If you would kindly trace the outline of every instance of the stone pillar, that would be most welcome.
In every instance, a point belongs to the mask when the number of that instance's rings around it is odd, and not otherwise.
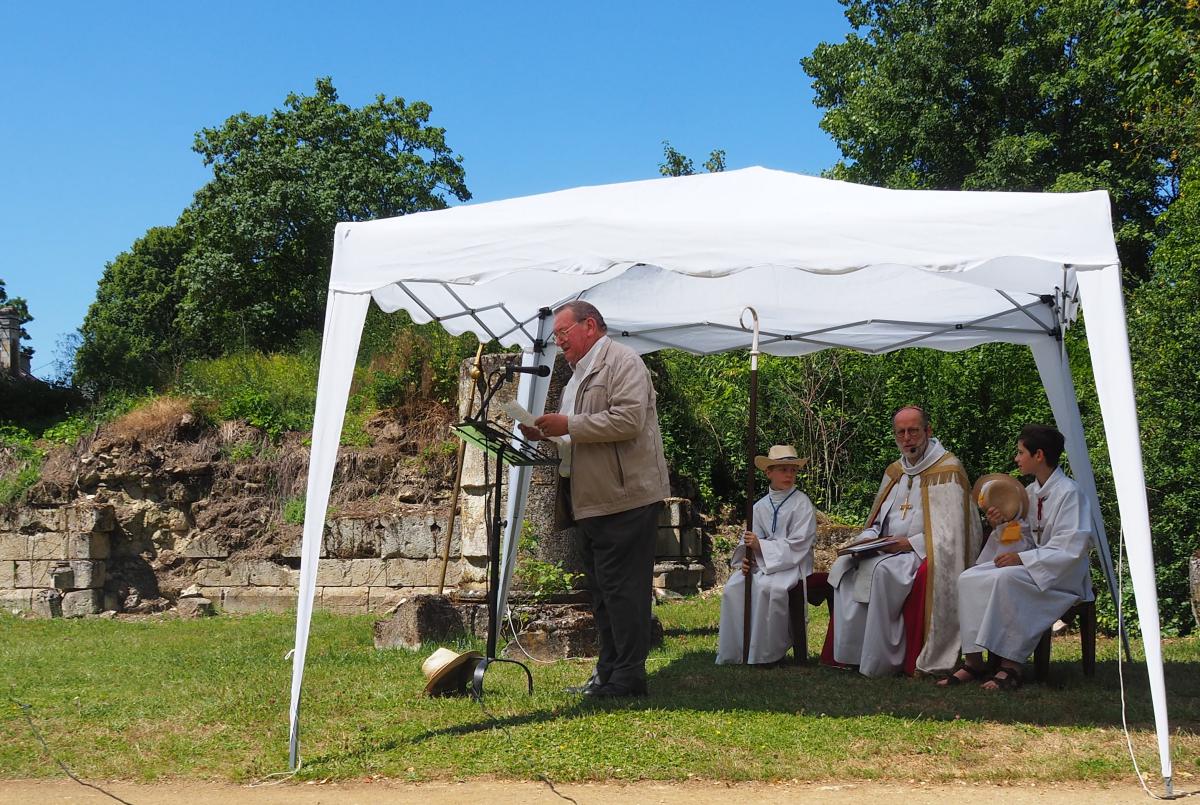
[[[9,306],[0,307],[0,374],[14,376],[20,376],[21,371],[20,336],[21,332],[20,321],[16,308]]]
[[[459,506],[462,540],[460,589],[482,589],[486,582],[487,542],[487,525],[492,513],[485,505],[490,486],[485,480],[484,456],[481,450],[469,445],[465,452]],[[553,527],[557,471],[553,466],[534,467],[524,518],[534,528],[539,540],[537,559],[558,564],[571,572],[581,572],[581,563],[570,537],[573,530],[557,531]],[[472,359],[462,362],[459,380],[460,419],[476,413],[479,405],[478,392],[472,405]],[[515,398],[517,383],[516,379],[502,386],[490,403],[490,419],[506,430],[512,428],[512,422],[501,410],[502,404]],[[559,355],[551,379],[546,411],[556,410],[570,370]],[[483,355],[484,377],[510,360],[520,360],[516,354]],[[495,463],[489,459],[486,469],[486,480],[494,483]],[[508,492],[506,483],[500,509],[505,510]]]

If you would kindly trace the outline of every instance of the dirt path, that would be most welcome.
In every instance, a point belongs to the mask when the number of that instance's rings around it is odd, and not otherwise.
[[[729,801],[731,797],[758,805],[781,805],[798,801],[855,805],[871,802],[903,802],[907,805],[945,805],[950,802],[1003,802],[1007,805],[1099,805],[1151,801],[1135,784],[1106,787],[1059,784],[1037,786],[932,785],[787,783],[777,784],[732,784],[708,782],[615,784],[558,784],[558,796],[544,784],[497,781],[476,781],[461,783],[402,784],[379,781],[329,784],[287,784],[253,788],[201,782],[178,782],[154,784],[104,783],[102,788],[131,805],[367,805],[461,805],[478,801],[498,805],[559,805],[573,801],[580,805],[688,805]],[[45,803],[69,803],[73,805],[111,805],[118,800],[70,781],[0,781],[0,805],[29,805]]]

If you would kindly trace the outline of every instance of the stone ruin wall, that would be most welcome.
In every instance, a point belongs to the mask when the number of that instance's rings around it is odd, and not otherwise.
[[[239,472],[219,473],[211,462],[172,463],[150,448],[137,469],[120,468],[111,446],[102,445],[79,456],[77,476],[69,493],[33,495],[27,505],[0,513],[0,606],[45,617],[73,617],[112,612],[149,612],[169,608],[182,598],[200,596],[228,613],[294,610],[299,574],[300,542],[297,527],[272,542],[266,516],[245,505],[263,492],[264,479]],[[341,613],[389,612],[406,596],[437,592],[449,509],[448,489],[424,505],[407,502],[402,490],[387,513],[330,518],[326,523],[317,580],[316,608]],[[484,476],[481,452],[469,448],[464,463],[462,488],[445,579],[446,590],[477,594],[486,584],[486,524]],[[660,524],[655,584],[660,590],[695,591],[712,582],[711,565],[704,561],[708,543],[690,499],[671,499]],[[554,468],[535,470],[525,517],[541,536],[537,558],[561,563],[568,571],[580,570],[570,533],[553,531]],[[561,359],[552,382],[548,410],[553,410],[568,374]],[[212,537],[217,522],[227,529],[232,521],[241,536],[232,542]],[[460,381],[463,415],[470,397],[470,379],[465,365]],[[494,410],[515,392],[515,382],[504,387],[493,404]],[[504,357],[488,356],[493,366]]]

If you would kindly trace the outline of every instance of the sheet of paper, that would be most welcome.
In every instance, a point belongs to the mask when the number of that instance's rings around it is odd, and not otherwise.
[[[502,405],[502,410],[511,418],[517,422],[528,427],[536,427],[534,423],[536,419],[530,412],[514,400],[507,402]],[[556,444],[563,444],[563,437],[547,437],[550,441]]]

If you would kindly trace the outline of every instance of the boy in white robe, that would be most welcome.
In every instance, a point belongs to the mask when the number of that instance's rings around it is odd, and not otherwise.
[[[1020,686],[1022,666],[1046,631],[1072,604],[1093,598],[1088,560],[1093,536],[1090,504],[1073,481],[1058,466],[1065,439],[1057,429],[1042,425],[1027,425],[1019,435],[1015,460],[1022,474],[1032,475],[1036,480],[1027,487],[1029,508],[1026,520],[1035,546],[1017,552],[1001,548],[991,561],[986,560],[963,572],[958,581],[960,627],[964,665],[938,684],[946,686],[973,681],[984,675],[983,650],[1000,659],[1000,668],[981,685],[987,690],[1010,690]],[[1003,518],[998,511],[989,508],[988,521],[997,526]]]
[[[744,647],[744,612],[746,579],[750,577],[752,618],[748,664],[774,664],[784,657],[792,643],[788,592],[812,572],[816,525],[815,510],[809,498],[795,486],[796,472],[808,461],[797,457],[794,446],[777,444],[768,451],[768,455],[755,457],[756,466],[765,472],[770,482],[770,491],[753,506],[753,530],[744,534],[731,559],[734,570],[722,593],[717,664],[741,664]]]

